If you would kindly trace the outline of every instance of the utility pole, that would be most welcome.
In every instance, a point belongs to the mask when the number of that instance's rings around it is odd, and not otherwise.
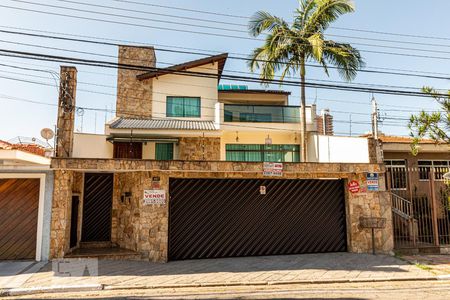
[[[378,113],[377,104],[376,100],[374,96],[372,96],[371,105],[372,103],[372,121],[371,119],[372,125],[372,135],[375,140],[378,140]]]

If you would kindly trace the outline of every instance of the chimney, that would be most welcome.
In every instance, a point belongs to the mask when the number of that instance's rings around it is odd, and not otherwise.
[[[333,121],[333,117],[330,113],[330,109],[322,109],[321,111],[321,115],[316,117],[317,123],[317,130],[319,134],[326,135],[334,135]]]
[[[138,70],[130,70],[119,68],[118,71],[117,88],[116,117],[150,119],[152,116],[152,95],[153,83],[152,79],[140,81],[135,77],[140,74],[146,73],[146,71]],[[118,60],[119,64],[147,67],[156,67],[156,59],[155,52],[153,47],[123,46],[119,46]]]
[[[74,125],[75,117],[76,96],[77,74],[77,70],[75,67],[65,66],[60,66],[60,81],[58,105],[57,134],[56,157],[68,158],[72,156],[73,148]]]

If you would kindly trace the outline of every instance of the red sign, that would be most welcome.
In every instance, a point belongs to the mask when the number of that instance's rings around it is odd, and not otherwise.
[[[354,193],[358,193],[360,190],[360,186],[358,182],[359,181],[353,180],[348,183],[348,189],[350,192],[354,194]]]

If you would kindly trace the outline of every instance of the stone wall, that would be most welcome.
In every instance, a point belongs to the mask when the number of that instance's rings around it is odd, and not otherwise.
[[[54,174],[54,188],[52,208],[51,227],[50,258],[61,258],[66,254],[69,248],[70,232],[70,201],[68,200],[72,198],[73,171],[61,170],[56,170]]]
[[[115,172],[112,225],[112,241],[121,247],[140,252],[142,259],[159,262],[168,261],[168,226],[169,204],[167,199],[166,205],[143,206],[143,190],[152,189],[152,179],[158,176],[160,188],[169,191],[169,178],[268,178],[263,176],[261,163],[220,162],[208,161],[174,161],[98,160],[68,159],[55,159],[52,163],[53,168],[60,169],[72,168],[78,171],[91,169]],[[380,191],[355,194],[346,193],[348,252],[371,253],[371,231],[360,227],[360,217],[386,217],[387,228],[376,231],[376,248],[378,253],[389,253],[393,248],[392,215],[389,195],[384,189],[384,166],[375,164],[341,164],[291,163],[284,165],[284,172],[282,178],[298,179],[317,178],[343,178],[346,185],[350,179],[362,181],[366,172],[380,172]],[[68,248],[70,216],[68,216],[70,209],[69,201],[71,190],[76,189],[77,175],[73,171],[57,170],[55,174],[55,188],[52,233],[52,257],[63,257]],[[132,197],[121,199],[125,192],[130,192]]]
[[[167,254],[168,222],[168,210],[167,206],[162,205],[142,206],[143,191],[152,189],[152,177],[160,175],[155,172],[131,172],[129,173],[115,174],[114,188],[112,233],[113,241],[121,247],[139,252],[143,259],[147,259],[151,261],[166,261]],[[128,198],[121,197],[126,192],[130,192],[132,196]],[[165,180],[162,184],[166,184]]]
[[[375,229],[375,246],[377,253],[389,254],[393,249],[393,227],[392,220],[391,199],[389,193],[383,188],[385,185],[385,178],[383,173],[380,177],[380,192],[363,192],[355,194],[346,191],[347,207],[347,216],[348,248],[349,252],[360,253],[370,253],[372,250],[372,242],[371,229],[362,228],[360,222],[360,217],[373,217],[386,219],[386,229]],[[351,174],[347,181],[356,180],[363,183],[364,172],[359,174]]]
[[[182,137],[179,141],[179,160],[201,160],[213,161],[220,160],[220,138],[202,137]]]
[[[116,117],[140,118],[145,118],[150,119],[152,114],[152,80],[138,81],[135,76],[147,72],[144,70],[130,70],[119,68],[118,71],[117,92],[116,113]],[[148,67],[155,67],[156,63],[156,58],[154,48],[151,47],[119,46],[118,60],[119,64]]]

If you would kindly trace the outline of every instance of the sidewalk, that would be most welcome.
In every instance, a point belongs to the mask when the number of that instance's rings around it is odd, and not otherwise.
[[[165,264],[131,261],[98,261],[98,277],[62,277],[54,276],[51,263],[47,264],[39,271],[32,275],[22,284],[9,291],[16,294],[56,289],[62,290],[79,289],[119,289],[142,288],[187,287],[244,285],[264,285],[298,283],[328,283],[351,282],[415,280],[436,280],[436,276],[432,272],[391,256],[343,253],[332,253],[328,254],[317,254],[259,257],[233,258],[202,260],[178,261]]]

